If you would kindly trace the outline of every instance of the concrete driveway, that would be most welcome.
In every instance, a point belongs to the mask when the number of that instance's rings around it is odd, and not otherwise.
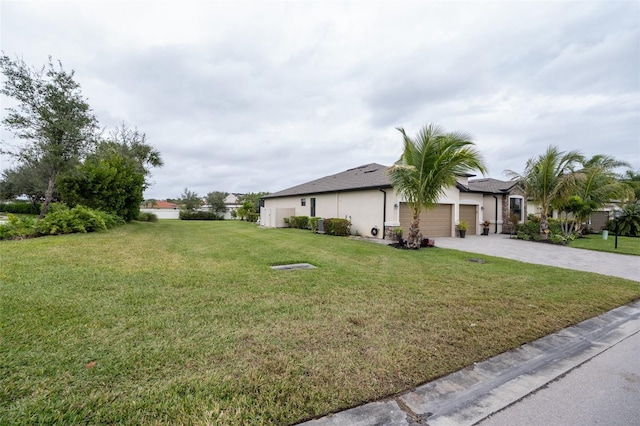
[[[452,238],[440,237],[435,239],[436,247],[451,249],[480,254],[506,258],[524,262],[597,273],[612,276],[624,278],[640,282],[640,256],[635,256],[579,249],[564,246],[512,239],[508,235],[496,234],[491,234],[487,236],[468,236],[464,238]]]

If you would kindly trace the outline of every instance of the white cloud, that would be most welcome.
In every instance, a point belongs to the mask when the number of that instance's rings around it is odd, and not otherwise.
[[[394,127],[403,126],[411,135],[428,122],[437,122],[450,130],[464,130],[472,133],[489,164],[491,176],[501,178],[503,169],[521,170],[527,158],[539,154],[551,143],[565,150],[580,149],[586,154],[606,153],[628,161],[640,170],[640,4],[636,2],[217,2],[123,2],[1,2],[2,51],[23,56],[28,63],[43,64],[49,54],[77,72],[76,76],[102,125],[110,128],[123,121],[139,128],[162,153],[166,166],[154,172],[155,184],[146,195],[155,198],[176,197],[186,187],[203,194],[213,190],[233,192],[276,190],[369,162],[391,164],[400,154],[401,140]],[[12,137],[3,131],[4,141]]]

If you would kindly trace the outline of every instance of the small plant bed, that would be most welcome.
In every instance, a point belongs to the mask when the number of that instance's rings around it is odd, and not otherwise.
[[[407,242],[406,240],[398,240],[398,241],[394,243],[388,244],[388,246],[399,249],[408,250],[412,250],[412,249],[408,247]],[[422,238],[420,247],[423,248],[434,247],[435,245],[435,240],[426,238]]]

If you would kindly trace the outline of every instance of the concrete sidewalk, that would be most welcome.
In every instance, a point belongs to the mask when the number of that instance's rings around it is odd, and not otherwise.
[[[469,236],[462,238],[441,237],[436,239],[436,247],[445,248],[511,259],[524,262],[597,273],[605,275],[624,278],[640,282],[640,256],[636,256],[580,249],[564,246],[512,239],[508,235],[496,234],[491,234],[487,236]]]
[[[580,366],[585,369],[598,368],[598,363],[584,364],[607,350],[614,351],[617,345],[640,332],[640,301],[613,310],[520,347],[418,387],[414,390],[393,398],[368,404],[304,423],[305,426],[368,426],[372,425],[413,426],[418,425],[441,426],[455,425],[460,426],[476,424],[531,394]],[[487,421],[487,426],[504,425],[528,425],[521,422],[512,423],[513,418],[507,417],[503,419],[497,416],[508,416],[508,410]],[[627,342],[637,345],[631,349],[634,354],[640,352],[640,339],[634,338]],[[629,386],[640,387],[640,377],[630,376]],[[574,389],[575,392],[588,393],[589,389]],[[631,410],[640,411],[636,404]],[[532,409],[543,410],[538,405]],[[591,384],[595,390],[599,385]]]

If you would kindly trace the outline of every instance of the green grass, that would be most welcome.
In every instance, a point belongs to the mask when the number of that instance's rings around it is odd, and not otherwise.
[[[628,237],[618,236],[618,249],[615,248],[615,236],[610,233],[607,240],[603,240],[601,235],[589,235],[585,237],[576,239],[569,244],[570,247],[616,253],[640,256],[640,238],[634,237]]]
[[[135,223],[106,232],[0,242],[0,424],[289,424],[392,395],[631,301],[640,297],[640,284],[626,280],[487,257],[485,264],[467,262],[468,254],[436,248],[413,251],[397,250],[377,244],[289,229],[260,229],[249,223],[162,221],[155,223]],[[312,270],[272,271],[271,264],[309,262],[319,267]]]

